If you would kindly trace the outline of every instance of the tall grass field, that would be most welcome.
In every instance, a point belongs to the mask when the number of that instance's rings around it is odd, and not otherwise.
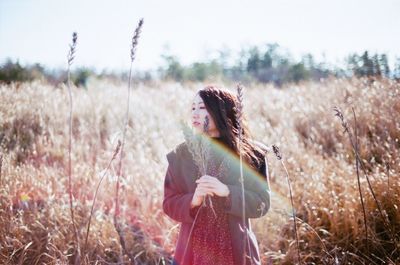
[[[127,84],[109,81],[91,80],[85,89],[72,86],[73,109],[72,116],[71,180],[76,236],[71,218],[68,181],[69,171],[69,95],[67,86],[61,85],[55,87],[40,81],[0,84],[0,264],[76,264],[78,255],[80,264],[170,264],[180,225],[164,214],[162,208],[164,179],[167,167],[166,154],[185,139],[179,125],[181,119],[189,119],[191,102],[196,91],[208,84],[163,82],[132,84],[122,163],[122,174],[119,180],[120,236],[114,223],[118,159],[112,159],[123,136],[127,106]],[[247,85],[244,90],[243,111],[253,138],[269,146],[278,145],[287,169],[293,196],[293,210],[284,169],[273,153],[268,154],[271,190],[271,207],[264,217],[250,220],[258,241],[263,264],[298,264],[298,249],[301,264],[400,264],[400,83],[387,79],[331,79],[287,85],[280,88],[269,85]],[[217,84],[235,92],[235,84]],[[92,215],[91,211],[97,186],[99,187]],[[342,121],[333,107],[340,109]],[[294,220],[297,228],[298,243],[295,236]]]

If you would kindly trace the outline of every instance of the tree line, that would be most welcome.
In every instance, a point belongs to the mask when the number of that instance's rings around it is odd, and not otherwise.
[[[339,67],[328,63],[324,61],[318,63],[312,54],[305,54],[297,61],[287,52],[277,44],[267,44],[262,48],[255,46],[249,48],[241,51],[236,62],[230,65],[226,63],[226,54],[222,51],[219,58],[210,60],[205,62],[196,62],[186,66],[182,65],[176,56],[168,55],[163,56],[165,66],[159,70],[160,76],[164,79],[170,79],[178,81],[203,81],[210,77],[221,77],[229,80],[238,81],[253,81],[261,83],[273,83],[278,86],[289,82],[299,82],[305,80],[319,80],[328,76],[345,77],[383,77],[396,79],[400,79],[400,58],[396,59],[395,65],[392,70],[389,65],[389,60],[386,54],[373,53],[366,51],[360,54],[354,53],[347,56],[344,60],[344,66]]]
[[[172,80],[180,82],[193,81],[204,81],[212,79],[218,79],[244,82],[273,83],[279,86],[285,83],[292,82],[296,83],[306,80],[319,80],[328,76],[345,77],[385,77],[400,80],[400,58],[396,58],[393,69],[391,69],[387,54],[372,53],[367,50],[360,54],[354,53],[347,56],[344,61],[344,66],[339,67],[323,61],[317,62],[312,54],[306,54],[296,61],[288,52],[277,44],[267,44],[261,47],[254,46],[241,50],[232,62],[233,57],[228,50],[221,50],[216,58],[192,63],[188,65],[183,65],[178,58],[172,54],[162,54],[163,64],[158,69],[151,71],[137,71],[134,78],[141,81],[166,80]],[[66,76],[64,70],[49,70],[39,64],[22,66],[19,62],[9,59],[0,66],[0,81],[8,83],[15,81],[28,81],[41,78],[55,84],[66,81]],[[85,86],[89,77],[103,78],[126,79],[127,73],[103,72],[98,74],[94,69],[82,67],[72,71],[72,79],[75,84],[81,86]]]

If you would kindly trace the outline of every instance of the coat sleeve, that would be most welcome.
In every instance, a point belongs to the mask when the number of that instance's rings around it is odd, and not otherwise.
[[[267,157],[265,157],[264,161],[259,168],[258,173],[249,173],[248,171],[245,177],[244,193],[245,197],[245,218],[259,218],[265,215],[268,211],[270,207],[270,190],[269,179],[268,164]],[[238,217],[242,217],[243,213],[242,208],[242,194],[241,183],[233,185],[227,185],[230,191],[230,193],[226,199],[225,208],[226,212],[230,214]]]
[[[164,190],[163,209],[164,213],[177,222],[181,222],[192,223],[194,220],[190,206],[194,193],[186,192],[181,188],[183,187],[179,185],[183,180],[179,179],[179,175],[175,173],[176,167],[175,168],[176,161],[176,155],[173,151],[167,155],[167,158],[169,163],[164,182]]]

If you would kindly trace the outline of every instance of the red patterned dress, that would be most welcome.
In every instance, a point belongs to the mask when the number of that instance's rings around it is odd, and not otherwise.
[[[232,241],[231,239],[228,215],[223,208],[229,207],[230,201],[230,196],[226,197],[215,196],[209,196],[211,199],[214,212],[210,206],[209,200],[206,197],[206,206],[200,207],[200,206],[192,208],[190,214],[195,218],[197,211],[198,214],[192,234],[192,239],[193,259],[192,264],[199,265],[234,265],[233,258]],[[208,175],[219,178],[223,182],[219,173],[221,169],[214,164],[209,165],[207,172]]]

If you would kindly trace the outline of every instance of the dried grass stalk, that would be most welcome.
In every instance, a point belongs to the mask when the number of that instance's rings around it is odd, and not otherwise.
[[[293,221],[295,236],[298,255],[298,264],[301,264],[300,253],[299,241],[298,236],[296,221],[296,216],[293,199],[292,190],[288,172],[279,149],[276,145],[273,145],[273,151],[278,160],[280,161],[283,168],[284,169],[287,182],[289,190],[289,194],[290,196],[292,209]]]
[[[1,184],[2,175],[2,170],[3,158],[3,154],[0,154],[0,186],[2,183]]]
[[[86,236],[83,253],[85,254],[87,248],[88,238],[90,230],[91,219],[93,214],[95,204],[99,188],[105,176],[110,168],[113,161],[116,157],[119,152],[121,146],[121,142],[122,141],[118,140],[118,143],[115,149],[112,157],[109,162],[100,179],[95,192],[91,208],[91,211],[89,216],[87,229]]]
[[[76,48],[77,44],[77,33],[73,31],[72,40],[72,44],[69,45],[70,47],[67,58],[68,64],[67,74],[68,76],[67,84],[69,96],[69,134],[68,157],[68,187],[70,207],[71,218],[77,247],[76,245],[77,254],[75,260],[75,264],[80,264],[80,245],[78,232],[75,221],[74,214],[73,200],[72,191],[72,136],[72,123],[73,107],[73,103],[71,87],[71,73],[70,68],[72,64],[75,57]]]
[[[355,139],[354,139],[351,131],[347,123],[344,118],[342,111],[336,106],[333,109],[336,116],[340,119],[342,127],[344,128],[344,133],[348,133],[349,140],[356,158],[356,170],[358,183],[361,202],[363,209],[365,230],[366,232],[366,237],[367,249],[368,247],[368,240],[367,225],[366,212],[361,191],[360,181],[359,166],[360,166],[363,172],[368,184],[369,189],[375,202],[386,229],[388,230],[392,241],[397,244],[396,238],[391,228],[390,223],[387,219],[387,216],[383,214],[382,208],[379,202],[373,189],[367,172],[364,164],[360,156],[359,148],[358,144],[357,125],[356,115],[353,107],[352,110],[354,119],[354,123]],[[386,253],[385,249],[383,247],[382,250]]]
[[[129,119],[129,109],[131,85],[132,73],[132,69],[134,58],[135,60],[136,49],[143,24],[143,19],[140,19],[139,23],[135,30],[132,40],[131,45],[130,55],[131,59],[130,69],[128,85],[127,109],[126,113],[121,146],[120,153],[120,157],[117,169],[117,179],[116,186],[115,203],[114,222],[114,226],[119,236],[121,246],[124,253],[129,256],[132,262],[134,262],[134,258],[126,248],[125,239],[122,229],[122,225],[120,224],[118,219],[120,214],[119,197],[120,178],[122,174],[122,166],[123,154],[127,128]]]
[[[243,87],[240,83],[237,86],[237,94],[238,106],[236,106],[236,118],[238,122],[238,143],[240,170],[240,178],[239,180],[241,184],[242,198],[242,231],[246,231],[245,212],[245,200],[244,185],[243,168],[242,145],[243,138],[242,131],[242,127],[243,105]],[[249,251],[251,252],[249,238],[247,234],[247,232],[246,235],[243,239],[243,246],[246,246],[246,239],[247,241],[247,246],[249,247]],[[243,257],[242,264],[245,265],[246,263],[246,251],[243,251]]]

